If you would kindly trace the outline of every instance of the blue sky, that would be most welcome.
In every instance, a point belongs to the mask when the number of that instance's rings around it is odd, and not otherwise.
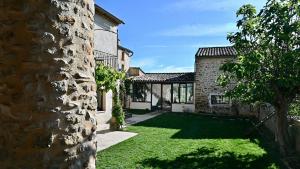
[[[221,46],[230,45],[226,39],[227,33],[235,31],[236,13],[237,9],[244,4],[251,3],[259,9],[266,3],[266,0],[96,0],[96,3],[116,16],[124,21],[126,24],[119,27],[119,36],[122,46],[126,47],[134,51],[131,64],[133,66],[140,67],[146,72],[186,72],[194,70],[194,56],[199,47],[216,46]]]

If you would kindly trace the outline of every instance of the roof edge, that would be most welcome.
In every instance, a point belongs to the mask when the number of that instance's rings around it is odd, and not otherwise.
[[[120,45],[118,45],[118,49],[119,48],[128,52],[129,53],[131,53],[130,57],[135,53],[131,50]]]
[[[207,47],[199,47],[195,55],[196,58],[201,57],[210,57],[208,58],[213,57],[235,57],[237,54],[237,52],[235,48],[233,47],[235,46],[231,46],[227,45],[229,46],[223,46]],[[223,48],[230,48],[230,50],[232,50],[230,54],[227,53],[227,54],[222,53],[218,54],[200,54],[204,52],[201,50],[217,49],[221,49]],[[235,53],[236,54],[233,54],[231,53]]]
[[[99,14],[103,14],[104,15],[109,19],[119,25],[121,24],[125,24],[124,21],[123,21],[106,10],[101,7],[95,3],[95,13]]]

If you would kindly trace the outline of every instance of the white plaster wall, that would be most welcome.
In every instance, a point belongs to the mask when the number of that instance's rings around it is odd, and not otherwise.
[[[117,25],[107,20],[103,17],[97,14],[95,14],[95,21],[94,42],[95,44],[94,49],[97,50],[107,53],[111,54],[112,55],[117,56],[117,52],[118,36],[118,29]]]
[[[130,109],[147,109],[151,110],[151,103],[141,102],[131,102],[130,105]]]
[[[195,104],[172,104],[172,112],[195,112]]]
[[[106,93],[105,100],[105,111],[98,111],[96,115],[98,126],[100,126],[104,124],[108,124],[112,116],[112,103],[113,95],[112,91],[110,91]]]

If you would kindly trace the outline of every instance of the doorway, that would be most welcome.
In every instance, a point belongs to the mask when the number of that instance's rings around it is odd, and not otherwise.
[[[151,109],[154,111],[163,109],[162,108],[162,93],[161,84],[152,84],[152,90],[151,94],[152,92],[151,99]]]
[[[172,109],[172,100],[171,102],[172,96],[172,85],[170,84],[152,84],[151,107],[153,111],[158,110],[171,111]]]
[[[171,111],[172,109],[172,101],[171,103],[172,95],[172,85],[170,84],[163,84],[162,87],[162,110],[167,111]]]

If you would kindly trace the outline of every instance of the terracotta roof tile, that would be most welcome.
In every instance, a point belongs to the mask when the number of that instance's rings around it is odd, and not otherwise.
[[[135,82],[173,82],[171,83],[180,82],[194,82],[194,74],[193,72],[189,72],[187,73],[146,73],[145,75],[141,76],[132,77],[132,80]]]
[[[196,57],[200,57],[213,56],[236,56],[237,54],[236,50],[232,46],[229,46],[225,47],[211,47],[199,48],[199,49],[196,54]]]

